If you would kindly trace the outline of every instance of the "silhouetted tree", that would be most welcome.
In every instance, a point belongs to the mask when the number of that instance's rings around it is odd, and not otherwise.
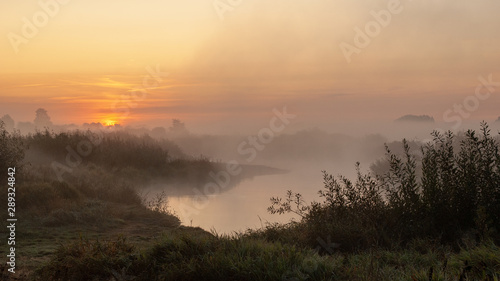
[[[185,123],[180,121],[179,119],[172,119],[172,126],[170,129],[170,131],[176,134],[182,134],[187,133],[187,130],[185,126]]]
[[[41,129],[47,127],[51,127],[52,125],[52,123],[48,114],[46,110],[42,108],[38,108],[40,109],[36,110],[36,117],[34,121],[35,126],[39,129]]]
[[[14,120],[12,119],[10,115],[7,114],[0,118],[0,121],[3,121],[4,123],[4,127],[6,131],[12,132],[14,128],[15,124]]]

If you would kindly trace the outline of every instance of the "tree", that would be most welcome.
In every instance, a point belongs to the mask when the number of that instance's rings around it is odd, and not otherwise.
[[[185,126],[185,123],[180,121],[179,119],[172,119],[172,126],[170,129],[170,131],[176,134],[183,134],[187,133],[187,130]]]
[[[39,129],[52,126],[52,123],[48,114],[46,110],[42,108],[38,108],[40,109],[36,110],[36,117],[34,121],[35,126]]]
[[[0,121],[3,121],[5,129],[9,132],[12,132],[14,128],[15,124],[14,120],[12,119],[10,115],[7,114],[0,118]]]

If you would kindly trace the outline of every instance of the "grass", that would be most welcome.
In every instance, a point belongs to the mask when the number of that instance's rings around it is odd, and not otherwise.
[[[327,257],[322,257],[310,250],[298,248],[294,246],[254,239],[217,236],[201,232],[190,232],[179,230],[168,231],[152,245],[141,251],[136,249],[122,238],[112,241],[103,242],[97,241],[81,240],[58,249],[54,258],[37,272],[35,280],[88,280],[94,278],[111,278],[117,274],[135,280],[305,280],[306,276],[309,280],[333,280],[333,264],[329,262]]]
[[[101,219],[97,220],[88,219],[97,215],[88,210],[74,210],[76,216],[81,218],[82,214],[91,213],[85,220],[70,221],[66,220],[54,222],[53,214],[48,215],[43,219],[19,219],[16,226],[16,249],[18,268],[23,272],[31,273],[44,262],[48,261],[56,252],[59,247],[80,239],[98,239],[107,240],[114,239],[121,235],[127,237],[128,241],[140,248],[144,247],[156,238],[161,236],[162,232],[169,229],[177,228],[179,224],[178,219],[169,215],[157,213],[139,205],[126,205],[114,203],[92,202],[92,205],[106,205],[113,212],[97,212]],[[0,255],[7,255],[7,247],[0,247]],[[2,237],[8,234],[2,231]],[[59,212],[67,212],[65,209]]]
[[[159,237],[142,248],[138,248],[122,237],[107,241],[82,239],[58,248],[53,258],[37,271],[35,280],[94,280],[101,280],[154,280],[349,280],[500,280],[500,250],[494,243],[486,243],[470,248],[464,248],[457,252],[442,246],[431,248],[424,252],[418,246],[391,250],[379,249],[349,253],[337,252],[331,255],[321,255],[310,249],[238,235],[234,237],[212,235],[208,233],[185,228],[166,231]]]

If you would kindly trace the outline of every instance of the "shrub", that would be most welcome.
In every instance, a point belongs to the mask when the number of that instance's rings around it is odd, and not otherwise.
[[[403,139],[402,155],[393,153],[386,145],[388,170],[385,174],[373,176],[362,174],[357,163],[357,177],[355,182],[341,176],[337,179],[324,171],[324,190],[318,191],[324,201],[306,205],[302,200],[300,194],[294,194],[289,191],[285,200],[278,198],[271,198],[272,205],[268,210],[273,213],[293,212],[301,216],[300,226],[307,234],[303,240],[294,243],[315,247],[317,237],[332,237],[333,241],[341,244],[342,249],[349,250],[367,248],[374,245],[385,246],[393,246],[420,238],[440,239],[444,243],[457,243],[465,233],[476,232],[478,240],[493,237],[498,238],[498,230],[500,226],[500,157],[498,141],[492,137],[487,124],[482,122],[480,137],[473,131],[468,130],[458,145],[452,132],[443,133],[433,132],[433,142],[421,146],[421,155],[414,155],[411,151],[409,143]],[[275,227],[267,231],[276,231]]]
[[[20,164],[24,157],[24,149],[25,145],[21,137],[18,133],[9,133],[5,128],[3,121],[0,120],[0,182],[5,183],[7,182],[7,169],[11,167],[16,169],[17,173],[21,168]]]
[[[144,169],[147,168],[156,170],[165,166],[169,155],[167,150],[163,149],[159,141],[157,141],[146,135],[139,137],[125,133],[100,133],[104,135],[97,135],[91,131],[81,132],[83,131],[63,132],[57,133],[46,131],[39,131],[26,137],[27,141],[33,149],[40,150],[52,156],[56,159],[64,163],[65,158],[68,153],[66,149],[69,146],[75,150],[79,143],[99,140],[99,145],[92,145],[90,153],[85,157],[86,161],[110,168],[119,168],[132,167]]]

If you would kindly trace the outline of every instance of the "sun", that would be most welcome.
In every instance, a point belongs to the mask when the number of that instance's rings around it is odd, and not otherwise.
[[[101,122],[103,125],[108,126],[114,126],[116,123],[116,121],[112,120],[103,120],[105,121]]]
[[[101,126],[108,127],[112,127],[120,124],[120,122],[121,118],[119,116],[111,114],[109,114],[107,115],[99,116],[94,119],[96,120],[100,120],[97,122],[103,125]]]

